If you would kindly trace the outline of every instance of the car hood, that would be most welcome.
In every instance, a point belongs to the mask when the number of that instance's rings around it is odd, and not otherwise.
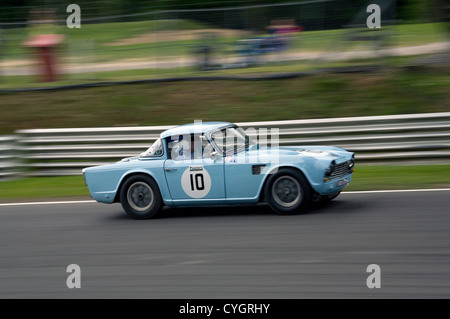
[[[350,159],[352,157],[353,153],[337,147],[325,146],[287,146],[289,147],[267,148],[256,150],[252,150],[248,151],[248,155],[263,155],[272,156],[276,155],[277,150],[278,152],[278,156],[301,156],[310,157],[318,159],[331,160],[341,161]]]
[[[297,147],[293,147],[279,148],[284,149],[295,152],[302,155],[307,156],[319,158],[329,157],[334,159],[347,158],[353,154],[341,148],[328,146],[299,146]]]

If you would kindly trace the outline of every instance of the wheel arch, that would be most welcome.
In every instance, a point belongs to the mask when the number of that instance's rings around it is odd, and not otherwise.
[[[160,192],[161,194],[161,188],[158,182],[150,172],[146,171],[130,171],[123,175],[119,183],[117,188],[116,193],[114,200],[114,202],[120,202],[120,193],[124,183],[130,178],[134,176],[141,175],[147,176],[148,177],[152,179],[156,184],[157,185]]]
[[[259,191],[259,198],[258,202],[263,202],[265,199],[264,191],[268,182],[269,178],[274,174],[278,172],[279,170],[288,169],[294,170],[300,173],[306,180],[311,190],[313,189],[311,185],[311,183],[308,177],[301,168],[291,165],[281,165],[283,166],[279,166],[271,168],[269,172],[266,175],[264,179],[261,187]]]

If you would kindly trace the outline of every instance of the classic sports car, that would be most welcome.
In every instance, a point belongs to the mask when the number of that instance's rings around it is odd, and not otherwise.
[[[164,205],[169,207],[241,205],[250,205],[266,201],[274,211],[280,214],[293,214],[303,212],[311,200],[330,200],[338,196],[351,180],[354,167],[354,154],[339,148],[322,146],[262,147],[251,139],[242,128],[230,123],[220,122],[204,122],[179,126],[163,132],[147,151],[135,157],[126,158],[116,163],[83,169],[83,174],[91,195],[97,202],[106,203],[120,202],[127,214],[136,219],[152,218],[158,215]]]

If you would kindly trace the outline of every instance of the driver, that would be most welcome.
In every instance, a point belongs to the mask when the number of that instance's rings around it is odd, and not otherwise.
[[[195,136],[190,136],[190,141],[189,141],[181,135],[179,140],[173,148],[172,151],[172,158],[175,160],[180,160],[201,159],[202,157],[203,151],[201,137],[193,135]]]

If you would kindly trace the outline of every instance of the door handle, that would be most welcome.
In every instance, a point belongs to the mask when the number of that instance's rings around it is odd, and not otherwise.
[[[165,168],[164,170],[168,172],[178,171],[177,170],[176,168],[175,168]]]

